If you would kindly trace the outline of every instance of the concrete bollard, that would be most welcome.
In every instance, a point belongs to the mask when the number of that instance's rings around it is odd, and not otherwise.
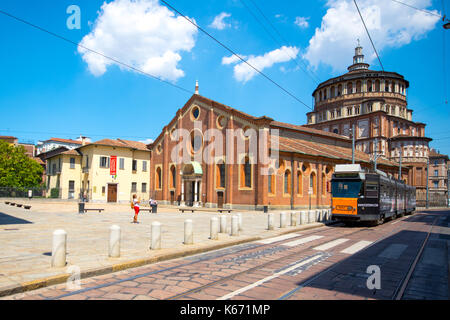
[[[213,240],[217,240],[219,239],[218,235],[219,229],[219,222],[218,218],[214,217],[211,218],[210,227],[210,239]]]
[[[227,231],[226,232],[227,226],[227,217],[225,215],[221,215],[220,218],[220,233],[226,233]]]
[[[273,213],[269,213],[268,216],[268,230],[274,230],[274,215]]]
[[[306,218],[308,218],[307,215],[307,211],[301,211],[300,214],[300,224],[303,225],[307,224],[308,219]]]
[[[316,222],[322,222],[322,210],[320,209],[319,208],[316,212]]]
[[[121,239],[121,229],[118,225],[114,225],[110,227],[109,252],[109,257],[113,258],[117,258],[120,257]]]
[[[328,221],[332,221],[333,219],[332,218],[332,214],[331,209],[327,209],[328,215]]]
[[[231,236],[239,236],[239,217],[237,215],[233,215],[232,217],[231,224]]]
[[[280,215],[280,228],[285,228],[287,225],[287,213],[285,212],[281,212]]]
[[[156,250],[161,249],[161,223],[157,222],[153,222],[151,226],[151,248],[152,250]]]
[[[191,245],[194,243],[193,238],[193,221],[189,219],[184,221],[184,244],[187,245]]]
[[[297,212],[293,211],[292,213],[291,211],[291,226],[296,226],[297,224]]]
[[[238,218],[238,230],[241,231],[243,230],[242,221],[242,213],[239,213],[237,214]]]
[[[316,213],[315,210],[310,210],[309,212],[308,223],[310,224],[315,222],[315,217]]]
[[[51,267],[57,267],[55,268],[61,267],[65,267],[66,264],[67,234],[64,230],[58,229],[53,232],[52,251]]]

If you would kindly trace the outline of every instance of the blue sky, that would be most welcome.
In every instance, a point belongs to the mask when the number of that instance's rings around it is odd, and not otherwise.
[[[2,38],[0,92],[0,135],[13,135],[24,141],[46,139],[50,137],[75,138],[81,134],[90,136],[94,140],[108,137],[141,140],[156,138],[162,129],[191,96],[186,92],[116,65],[106,65],[95,57],[84,54],[75,46],[0,14],[0,27]],[[198,30],[179,20],[156,1],[142,0],[137,3],[130,0],[107,1],[102,10],[103,1],[72,0],[10,1],[2,0],[0,9],[91,48],[105,53],[184,88],[194,91],[195,80],[199,80],[200,94],[256,116],[266,115],[282,122],[305,124],[307,108],[261,76],[252,74],[245,66],[224,62],[231,54]],[[170,0],[171,4],[229,47],[262,69],[264,73],[306,104],[312,106],[312,93],[318,84],[312,78],[322,81],[343,73],[351,62],[357,37],[361,40],[365,55],[374,69],[380,69],[353,3],[349,0],[312,1],[204,0],[192,1]],[[449,106],[444,103],[450,88],[444,89],[444,58],[449,72],[450,30],[444,33],[439,18],[388,0],[358,0],[385,69],[403,74],[410,82],[409,107],[416,111],[412,120],[427,123],[426,134],[435,140],[430,145],[444,153],[450,154]],[[81,29],[68,30],[66,22],[70,15],[65,10],[74,3],[81,8]],[[403,0],[419,8],[442,14],[441,1],[421,0]],[[283,39],[268,25],[258,8],[266,15]],[[268,35],[246,7],[273,33]],[[154,31],[150,37],[143,39],[142,34],[146,27]],[[443,53],[444,37],[447,44],[446,57]],[[150,12],[140,12],[139,8],[151,8]],[[114,18],[119,11],[121,19]],[[108,36],[99,36],[99,30]]]

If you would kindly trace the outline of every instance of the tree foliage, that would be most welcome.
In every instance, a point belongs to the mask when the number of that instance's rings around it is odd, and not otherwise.
[[[37,187],[41,185],[42,181],[43,168],[38,162],[26,155],[25,150],[22,146],[15,146],[0,140],[0,187],[29,188]]]

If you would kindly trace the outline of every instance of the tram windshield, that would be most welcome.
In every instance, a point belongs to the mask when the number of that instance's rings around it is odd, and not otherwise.
[[[331,182],[332,188],[332,195],[333,197],[342,198],[357,198],[362,192],[363,186],[362,181],[338,180],[336,180]]]

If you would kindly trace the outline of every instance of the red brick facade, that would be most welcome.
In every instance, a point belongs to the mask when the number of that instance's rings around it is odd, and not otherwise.
[[[295,125],[281,123],[267,117],[255,117],[195,94],[176,115],[153,143],[149,145],[151,152],[151,175],[150,180],[153,196],[162,204],[180,204],[211,207],[224,207],[238,209],[255,209],[262,210],[265,205],[276,209],[330,207],[330,182],[335,164],[351,162],[351,140],[340,135]],[[177,151],[181,140],[177,139],[177,129],[186,130],[188,137],[185,142],[188,155],[183,163],[177,163]],[[398,166],[386,160],[381,160],[378,168],[391,173],[398,172]],[[363,152],[356,151],[356,161],[366,167],[372,166],[368,155]],[[269,162],[264,162],[260,152],[267,149],[274,158]],[[242,132],[252,132],[247,129],[255,129],[256,137],[245,137]],[[223,137],[223,144],[212,150],[211,145]],[[208,129],[217,129],[218,136],[208,136]],[[200,141],[198,149],[193,141]],[[227,135],[232,129],[235,136]],[[280,158],[274,159],[277,152]],[[264,170],[271,174],[263,174]],[[405,167],[404,174],[408,172]]]

